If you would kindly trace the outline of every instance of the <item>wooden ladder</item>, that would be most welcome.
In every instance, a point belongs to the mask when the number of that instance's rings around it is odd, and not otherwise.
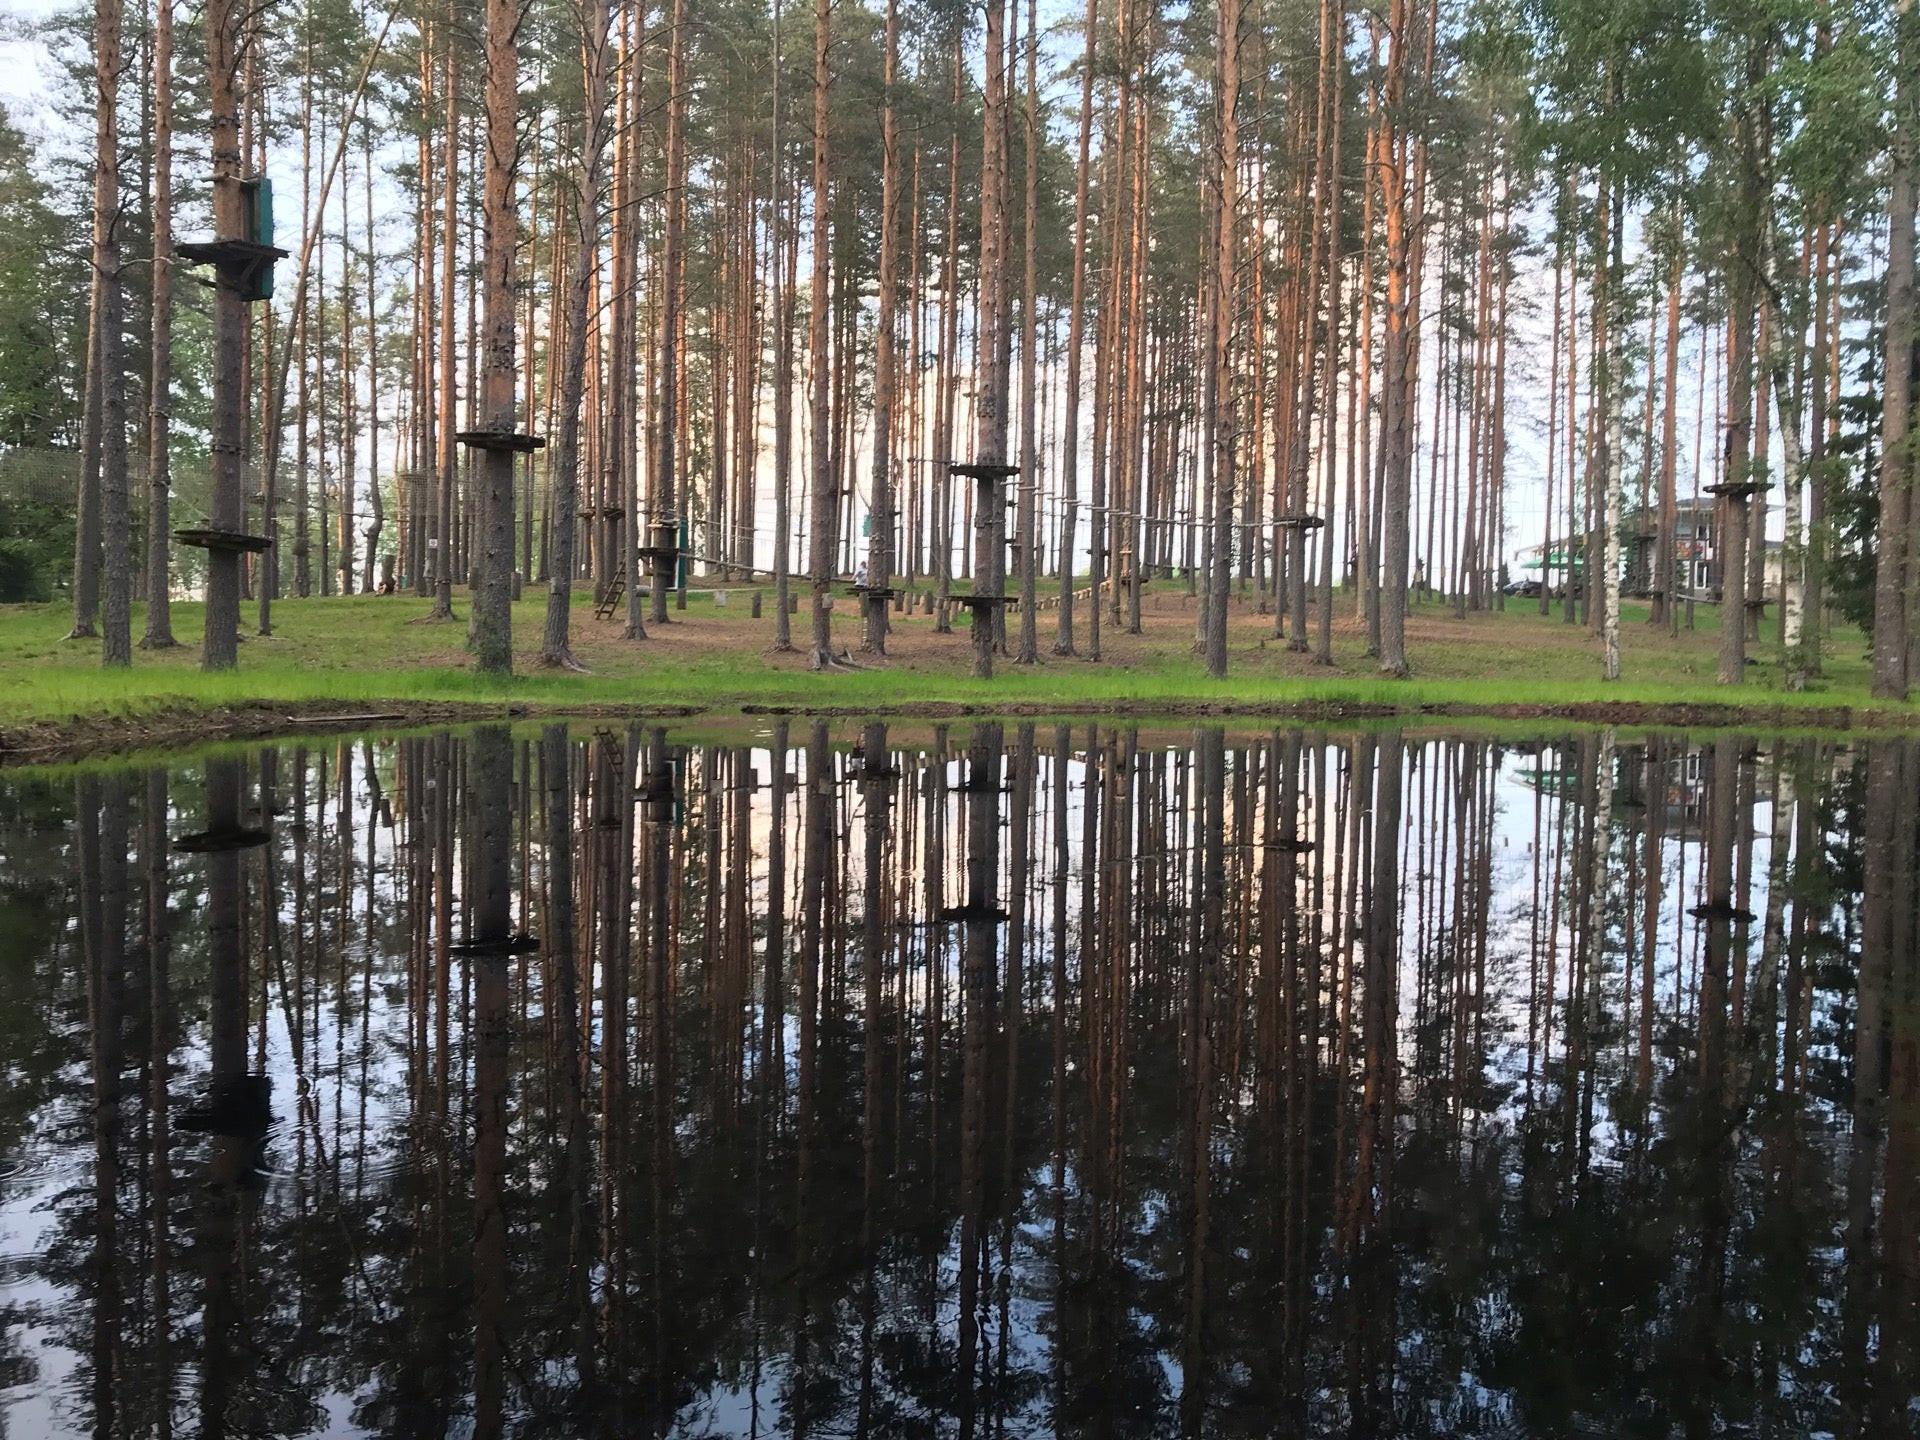
[[[597,618],[604,621],[612,618],[623,601],[626,581],[626,573],[623,561],[612,578],[602,599],[596,606],[595,611]]]

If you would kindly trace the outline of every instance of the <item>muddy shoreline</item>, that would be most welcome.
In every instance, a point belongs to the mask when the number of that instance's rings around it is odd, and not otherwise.
[[[1312,723],[1458,720],[1527,721],[1643,728],[1860,731],[1920,729],[1920,713],[1849,706],[1814,707],[1771,704],[1602,702],[1392,705],[1309,698],[1296,701],[1224,702],[1219,700],[979,703],[931,701],[856,706],[744,703],[729,705],[658,704],[604,705],[497,704],[444,701],[284,705],[265,703],[215,707],[175,706],[134,716],[80,715],[0,729],[0,767],[56,764],[230,741],[282,739],[307,734],[541,719],[630,720],[867,718],[934,721],[994,716],[1010,719],[1102,719],[1118,721],[1270,720]]]

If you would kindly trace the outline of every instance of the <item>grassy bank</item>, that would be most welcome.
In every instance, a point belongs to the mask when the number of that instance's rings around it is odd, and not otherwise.
[[[583,599],[575,613],[576,647],[590,674],[540,668],[534,652],[546,597],[532,589],[514,609],[518,675],[505,683],[476,676],[465,651],[464,596],[454,624],[428,622],[426,604],[409,596],[313,599],[276,604],[273,636],[252,636],[252,606],[238,672],[209,677],[199,671],[200,605],[174,605],[178,649],[137,653],[131,671],[108,673],[98,663],[98,641],[66,641],[69,615],[59,606],[0,607],[0,730],[118,721],[247,706],[381,710],[386,706],[530,707],[545,710],[671,705],[711,711],[774,707],[882,710],[948,705],[1152,712],[1217,707],[1224,713],[1313,705],[1469,714],[1561,713],[1576,707],[1734,707],[1771,717],[1783,709],[1826,724],[1841,707],[1899,724],[1920,718],[1915,706],[1885,706],[1869,700],[1864,637],[1842,629],[1827,644],[1825,674],[1800,694],[1784,690],[1770,618],[1743,688],[1715,685],[1718,611],[1701,606],[1694,629],[1672,638],[1645,625],[1645,609],[1628,605],[1623,622],[1623,680],[1602,683],[1598,641],[1527,602],[1458,620],[1440,603],[1419,606],[1410,625],[1411,679],[1381,678],[1345,601],[1337,599],[1333,665],[1323,666],[1272,638],[1272,619],[1243,604],[1233,611],[1229,679],[1210,681],[1192,649],[1195,610],[1175,585],[1149,595],[1139,636],[1105,630],[1102,662],[1052,656],[1055,613],[1039,613],[1042,665],[1004,664],[991,682],[971,679],[965,622],[943,636],[925,614],[899,618],[886,660],[862,658],[850,601],[839,600],[834,633],[858,667],[813,674],[800,654],[776,653],[770,591],[763,620],[749,618],[747,591],[733,590],[725,607],[703,591],[644,643],[622,642],[618,622],[598,620]],[[807,614],[794,617],[795,639],[805,642]]]

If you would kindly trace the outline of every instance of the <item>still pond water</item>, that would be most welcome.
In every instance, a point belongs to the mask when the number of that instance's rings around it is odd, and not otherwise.
[[[1577,734],[1535,743],[1460,735],[1168,732],[983,723],[908,729],[801,723],[715,740],[641,727],[356,737],[195,756],[163,768],[0,774],[0,1426],[6,1436],[586,1435],[721,1436],[1907,1436],[1920,1425],[1920,957],[1916,943],[1920,749],[1909,741]]]

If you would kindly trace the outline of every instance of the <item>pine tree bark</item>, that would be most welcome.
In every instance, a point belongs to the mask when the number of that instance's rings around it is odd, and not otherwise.
[[[1751,481],[1754,370],[1755,272],[1764,261],[1759,237],[1762,224],[1760,169],[1753,98],[1741,97],[1736,120],[1736,153],[1742,191],[1735,205],[1727,277],[1729,326],[1727,415],[1724,481],[1737,486]],[[1720,498],[1721,521],[1716,541],[1721,573],[1721,628],[1717,679],[1723,685],[1745,684],[1748,500],[1737,490]],[[1749,40],[1747,79],[1756,88],[1764,75],[1759,40]]]
[[[1209,346],[1212,369],[1212,506],[1206,555],[1205,663],[1210,677],[1224,678],[1227,671],[1227,627],[1238,437],[1235,377],[1233,373],[1233,335],[1238,254],[1238,199],[1241,0],[1219,0],[1217,15],[1217,148],[1213,168],[1217,199],[1214,226],[1216,248],[1210,269]]]
[[[451,621],[455,534],[453,517],[458,460],[455,371],[456,264],[457,258],[456,170],[459,151],[458,122],[458,21],[453,0],[448,0],[445,42],[442,160],[442,235],[439,358],[439,440],[437,497],[435,506],[434,599],[430,619]]]
[[[1916,143],[1914,67],[1920,63],[1915,0],[1902,0],[1897,9],[1895,117],[1890,169],[1884,375],[1879,486],[1880,514],[1878,526],[1871,684],[1875,698],[1905,699],[1913,678],[1908,672],[1909,593],[1920,556],[1909,555],[1914,464],[1911,437],[1914,410]]]
[[[1039,549],[1036,522],[1038,481],[1037,406],[1037,230],[1039,129],[1037,90],[1037,13],[1035,0],[1028,0],[1025,90],[1025,173],[1023,231],[1024,275],[1021,330],[1021,471],[1019,479],[1017,522],[1019,567],[1020,637],[1015,663],[1037,664],[1037,570]]]
[[[1088,0],[1081,70],[1081,93],[1075,187],[1075,210],[1061,461],[1063,515],[1059,553],[1061,597],[1054,654],[1068,656],[1075,654],[1074,623],[1075,542],[1077,537],[1082,365],[1085,335],[1090,160],[1094,77],[1097,56],[1099,0]],[[1096,512],[1092,518],[1091,533],[1096,546],[1104,517]],[[1100,601],[1097,576],[1090,591],[1092,612],[1097,613]]]
[[[1603,649],[1603,681],[1614,682],[1620,679],[1619,623],[1620,599],[1619,535],[1622,479],[1622,356],[1615,336],[1622,326],[1616,324],[1609,308],[1620,277],[1615,255],[1620,230],[1612,209],[1617,192],[1604,172],[1601,177],[1596,240],[1596,282],[1594,289],[1596,355],[1600,372],[1595,378],[1595,389],[1602,411],[1602,453],[1599,467],[1603,492],[1600,556],[1601,626]]]
[[[548,533],[551,566],[542,645],[543,664],[568,669],[582,668],[570,647],[570,626],[578,519],[578,474],[590,302],[605,183],[604,162],[609,139],[607,108],[611,13],[609,0],[589,0],[583,37],[584,87],[579,171],[575,181],[575,231],[568,258],[564,344],[559,390],[559,405],[551,475],[552,507]]]
[[[173,0],[156,0],[153,52],[154,83],[153,146],[154,150],[151,303],[151,351],[148,402],[147,607],[142,649],[171,649],[178,644],[172,632],[170,605],[170,439],[172,371],[172,254]]]
[[[100,605],[102,527],[100,462],[102,426],[102,319],[104,308],[103,281],[97,266],[92,268],[83,404],[81,462],[76,501],[76,547],[73,577],[73,622],[66,638],[71,640],[97,637]]]
[[[811,633],[810,666],[817,671],[833,665],[830,601],[839,504],[832,452],[829,334],[830,227],[829,173],[832,0],[815,0],[811,287],[810,291],[811,437],[811,506],[810,527]]]
[[[997,466],[1006,462],[1009,384],[1005,362],[1009,320],[1007,301],[1008,230],[1005,197],[1007,142],[1005,0],[987,0],[985,29],[981,201],[974,463]],[[999,572],[1005,558],[999,531],[1004,522],[1003,481],[977,484],[974,523],[974,573],[977,594],[1000,595]],[[973,676],[984,679],[992,677],[994,620],[989,610],[976,609],[973,615]]]
[[[518,68],[517,36],[520,14],[515,0],[486,0],[486,34],[483,326],[478,428],[500,436],[516,431],[515,323],[514,278]],[[481,507],[475,532],[480,586],[472,601],[475,659],[482,674],[505,675],[512,673],[511,578],[514,556],[514,453],[496,444],[480,452]]]
[[[665,219],[661,263],[662,306],[659,363],[656,385],[660,408],[654,463],[654,546],[672,547],[675,563],[657,568],[651,591],[651,624],[667,624],[668,594],[678,570],[679,523],[675,472],[679,436],[682,312],[687,171],[685,153],[687,86],[684,71],[685,0],[673,0],[667,42],[667,110]]]
[[[786,193],[781,98],[782,48],[781,4],[773,0],[772,165],[770,231],[771,308],[776,318],[774,397],[775,522],[774,527],[775,650],[792,651],[790,604],[792,549],[792,425],[797,273],[797,232]]]
[[[1677,520],[1677,384],[1681,317],[1680,307],[1683,260],[1678,225],[1673,236],[1674,252],[1670,260],[1666,301],[1662,403],[1659,507],[1651,583],[1654,590],[1649,623],[1665,626],[1671,635],[1677,633],[1678,587],[1676,578]]]
[[[898,369],[895,357],[899,187],[897,86],[898,76],[898,0],[887,0],[885,19],[884,91],[882,121],[882,176],[874,386],[872,491],[868,586],[875,593],[865,598],[863,650],[884,655],[889,623],[889,604],[896,528],[893,474],[893,437]]]
[[[1401,117],[1406,96],[1410,43],[1410,0],[1393,0],[1390,15],[1390,51],[1385,85],[1382,180],[1387,276],[1384,342],[1382,445],[1382,591],[1380,607],[1380,670],[1388,675],[1405,676],[1408,672],[1405,637],[1408,600],[1412,446],[1409,265],[1410,243],[1407,209],[1409,145]]]
[[[376,563],[385,524],[385,509],[379,473],[380,419],[380,389],[377,287],[375,281],[376,249],[375,245],[372,128],[371,123],[362,123],[366,285],[365,341],[369,415],[368,465],[369,519],[365,539],[361,593],[374,594],[377,588]],[[272,474],[265,476],[269,507],[274,503]],[[271,521],[266,528],[272,533]]]
[[[96,328],[99,338],[100,489],[105,589],[102,660],[105,667],[125,667],[131,664],[131,541],[129,509],[121,221],[117,107],[122,54],[123,0],[97,0],[95,9],[96,93],[96,137],[93,262],[98,281],[95,293],[100,309]]]
[[[246,418],[242,371],[246,332],[245,306],[236,278],[222,272],[214,290],[212,441],[210,522],[215,529],[239,532],[243,524],[242,472]],[[242,15],[231,0],[210,0],[205,17],[209,49],[208,80],[212,136],[214,236],[237,239],[244,233],[238,83]],[[207,672],[230,670],[237,664],[241,556],[236,550],[207,551],[208,576],[202,665]]]

